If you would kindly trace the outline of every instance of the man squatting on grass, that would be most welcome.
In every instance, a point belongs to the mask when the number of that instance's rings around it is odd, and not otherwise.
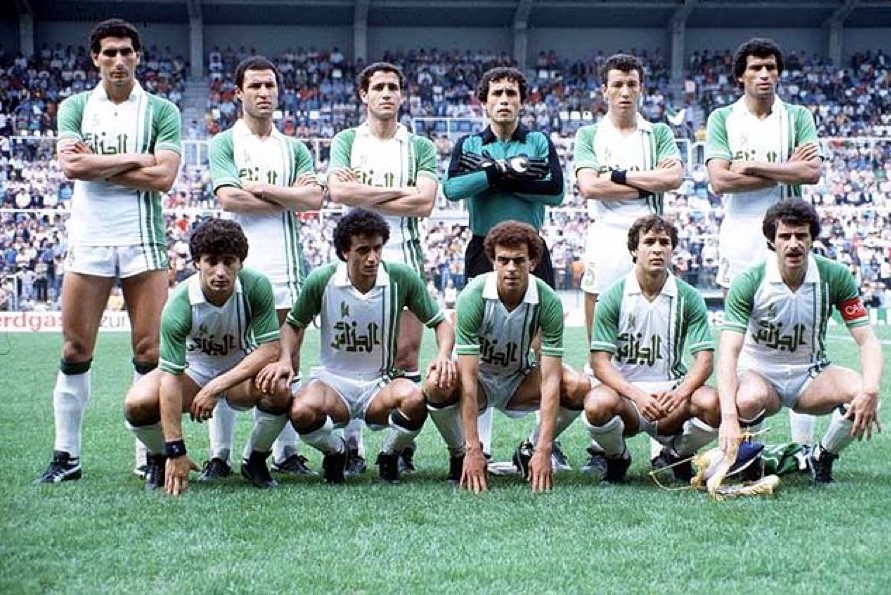
[[[161,352],[159,368],[140,379],[131,389],[125,398],[125,414],[128,426],[148,450],[148,468],[145,480],[146,489],[164,488],[169,495],[182,494],[188,487],[188,473],[198,467],[187,455],[181,424],[181,415],[187,411],[195,422],[208,421],[220,399],[225,399],[233,409],[242,410],[257,406],[253,429],[246,446],[240,473],[255,485],[262,488],[275,486],[265,462],[277,437],[286,423],[290,392],[289,385],[261,393],[253,378],[265,365],[276,360],[280,350],[279,332],[272,286],[266,276],[242,266],[249,250],[247,240],[239,224],[229,220],[212,219],[200,225],[190,238],[190,251],[198,271],[178,286],[171,296],[161,315]]]
[[[818,415],[833,414],[827,432],[807,459],[816,485],[833,484],[832,466],[840,451],[855,439],[871,438],[872,429],[882,430],[877,414],[883,361],[881,347],[873,331],[853,277],[844,265],[811,253],[814,240],[820,233],[820,218],[813,206],[799,199],[786,199],[769,208],[763,220],[762,231],[773,254],[761,263],[748,269],[731,283],[725,304],[725,317],[719,345],[718,382],[722,417],[719,436],[720,447],[726,452],[739,440],[741,427],[758,428],[766,417],[776,414],[784,407],[803,413]],[[825,352],[827,324],[833,307],[837,309],[859,349],[862,374],[830,363]]]
[[[438,377],[443,387],[453,386],[455,379],[455,366],[450,356],[454,343],[454,331],[441,310],[427,292],[425,282],[409,265],[381,261],[384,247],[389,238],[389,226],[380,214],[358,207],[343,217],[334,230],[333,241],[339,261],[317,268],[310,273],[282,328],[282,350],[278,361],[269,365],[258,375],[259,386],[265,391],[288,391],[288,385],[299,365],[305,330],[320,315],[321,341],[320,365],[312,369],[305,383],[294,396],[290,412],[291,421],[303,441],[323,453],[324,480],[329,483],[344,483],[348,452],[346,441],[332,431],[360,418],[372,429],[390,428],[377,459],[380,480],[395,483],[399,478],[398,454],[420,433],[427,416],[423,393],[417,384],[403,377],[390,379],[396,356],[395,349],[403,308],[408,308],[427,328],[435,328],[439,353],[428,369]]]
[[[438,370],[431,366],[424,386],[431,416],[446,444],[450,455],[449,479],[476,492],[488,490],[487,466],[477,426],[477,417],[492,406],[513,418],[541,409],[540,421],[529,438],[514,452],[514,463],[535,492],[550,490],[553,484],[552,450],[554,441],[580,413],[583,398],[589,387],[587,379],[562,363],[563,349],[563,310],[561,300],[545,281],[532,274],[543,252],[543,242],[533,227],[516,221],[505,221],[494,226],[484,237],[484,250],[495,271],[477,275],[462,292],[456,305],[458,383],[443,382]],[[541,361],[536,362],[531,346],[540,332],[541,338]]]

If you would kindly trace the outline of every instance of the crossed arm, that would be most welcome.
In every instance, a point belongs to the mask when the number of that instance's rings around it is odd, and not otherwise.
[[[302,211],[321,209],[323,198],[322,189],[315,174],[311,173],[303,173],[292,186],[281,186],[252,181],[244,183],[242,187],[224,186],[217,188],[216,195],[223,209],[227,211],[258,215],[278,213],[283,210]]]
[[[161,150],[154,154],[143,153],[97,154],[83,141],[71,139],[63,139],[59,141],[58,156],[62,170],[69,179],[88,181],[106,181],[130,188],[148,191],[166,192],[174,185],[181,159],[179,153],[169,150]]]
[[[817,143],[809,143],[796,148],[788,161],[772,163],[765,161],[732,161],[714,158],[708,161],[707,166],[711,186],[716,193],[745,192],[769,188],[778,184],[814,184],[820,180],[822,162]]]
[[[348,206],[365,207],[386,215],[424,217],[429,216],[432,212],[438,186],[437,180],[429,176],[418,176],[415,186],[387,187],[372,186],[361,183],[353,171],[342,167],[330,173],[328,181],[330,194],[332,202]]]
[[[641,191],[649,193],[660,193],[678,188],[683,180],[683,166],[677,158],[669,158],[658,163],[655,169],[646,171],[626,171],[626,184],[618,184],[610,180],[610,171],[601,172],[591,168],[584,168],[579,170],[577,174],[577,181],[581,196],[585,199],[608,201],[623,200],[640,198]]]

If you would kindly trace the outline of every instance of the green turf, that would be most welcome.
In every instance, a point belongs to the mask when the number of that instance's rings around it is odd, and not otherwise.
[[[633,463],[628,486],[595,485],[577,471],[559,474],[554,492],[534,495],[517,478],[494,478],[492,491],[481,496],[457,491],[442,481],[447,467],[445,449],[431,424],[422,432],[417,460],[420,471],[394,487],[373,485],[373,470],[344,486],[329,487],[316,480],[284,479],[279,490],[259,491],[235,476],[216,487],[195,486],[180,499],[145,493],[131,473],[133,440],[123,425],[121,400],[131,378],[126,334],[102,335],[94,363],[94,392],[85,423],[83,480],[38,488],[29,484],[46,464],[52,447],[51,395],[60,337],[51,334],[0,335],[0,391],[5,405],[0,413],[0,593],[137,593],[400,592],[549,593],[623,592],[708,593],[887,593],[891,582],[888,555],[891,550],[891,449],[885,436],[849,448],[836,466],[837,485],[830,489],[814,489],[802,475],[784,481],[776,497],[717,503],[698,493],[661,491],[646,476],[648,444],[643,436],[631,440]],[[516,422],[496,415],[495,456],[505,460],[530,427],[531,418]],[[829,347],[836,362],[856,367],[856,349],[836,328]],[[574,466],[584,461],[585,431],[577,424],[564,435],[564,445]],[[579,368],[585,353],[582,329],[568,329],[568,362]],[[196,459],[202,456],[207,444],[205,428],[186,422],[189,447]],[[789,437],[785,415],[775,419],[768,441],[779,442]],[[248,415],[239,418],[237,444],[242,445],[248,430]],[[375,452],[383,434],[366,434],[368,452]],[[319,466],[319,454],[308,452],[314,468]],[[311,334],[308,349],[318,345],[317,334]],[[891,333],[880,328],[879,336],[887,342]]]

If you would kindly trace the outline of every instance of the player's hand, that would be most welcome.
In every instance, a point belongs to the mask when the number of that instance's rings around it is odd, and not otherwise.
[[[342,168],[329,173],[329,182],[332,178],[339,182],[346,183],[350,183],[359,181],[357,176],[356,176],[355,172],[350,169],[346,168]]]
[[[465,454],[461,478],[458,488],[465,487],[475,493],[479,493],[487,490],[487,472],[488,474],[487,462],[480,448],[468,450]]]
[[[641,414],[650,421],[656,421],[661,419],[667,415],[664,407],[660,402],[656,395],[652,393],[642,392],[632,398],[633,399]]]
[[[186,455],[175,458],[168,458],[166,462],[165,473],[165,492],[170,495],[177,496],[187,491],[188,487],[190,471],[199,471],[199,467]]]
[[[536,492],[549,491],[553,488],[553,467],[551,457],[551,452],[546,449],[536,449],[530,459],[528,475],[527,479],[531,485],[532,491]]]
[[[667,415],[675,414],[680,408],[685,408],[690,399],[675,390],[670,391],[665,391],[657,395],[657,399]]]
[[[295,376],[293,368],[289,363],[277,362],[272,362],[264,367],[255,377],[255,383],[260,392],[266,394],[274,394],[276,385],[283,380],[289,387]]]
[[[428,381],[442,389],[450,389],[454,388],[457,378],[457,372],[456,363],[450,358],[438,358],[430,363],[428,367],[427,376]]]
[[[307,172],[298,177],[292,186],[308,186],[319,185],[318,177],[315,173]]]
[[[264,183],[255,181],[250,181],[243,183],[242,190],[254,195],[258,199],[270,202],[267,197],[268,185]]]
[[[810,161],[819,157],[819,146],[815,143],[810,143],[800,146],[795,149],[789,159],[789,161]]]
[[[549,172],[548,162],[541,159],[531,159],[523,155],[505,160],[506,176],[513,179],[522,180],[540,180],[547,176]]]
[[[740,443],[742,438],[740,426],[738,420],[730,420],[722,418],[719,428],[719,433],[718,437],[720,450],[726,454],[729,452],[736,452]]]
[[[748,169],[749,165],[747,161],[741,160],[735,160],[730,163],[729,170],[734,173],[742,175],[748,175]]]
[[[878,433],[882,433],[882,427],[878,417],[878,399],[877,395],[870,395],[861,391],[851,402],[845,417],[853,422],[851,433],[857,440],[862,440],[865,434],[868,441],[872,438],[873,425]]]
[[[213,411],[219,399],[220,395],[215,391],[209,390],[210,385],[207,385],[200,390],[193,400],[190,407],[190,415],[192,420],[200,423],[212,417]]]
[[[463,153],[459,159],[459,165],[458,172],[473,172],[481,170],[485,160],[481,155],[473,153]]]

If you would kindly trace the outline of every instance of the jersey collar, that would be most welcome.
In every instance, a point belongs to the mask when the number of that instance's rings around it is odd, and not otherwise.
[[[738,113],[741,115],[751,117],[756,117],[749,110],[745,102],[745,96],[743,96],[733,104],[733,111]],[[776,95],[771,108],[771,113],[769,117],[779,116],[780,114],[785,112],[785,103]]]
[[[486,275],[483,291],[483,295],[484,299],[493,300],[501,300],[498,294],[497,281],[497,273],[489,271]],[[523,298],[523,303],[535,304],[539,303],[539,296],[537,286],[536,277],[530,273],[529,280],[526,292]]]
[[[523,124],[519,124],[512,135],[510,141],[517,141],[523,143],[525,143],[529,131]],[[497,137],[492,130],[491,126],[487,126],[480,134],[482,144],[490,144],[498,141]]]
[[[774,253],[766,259],[765,267],[765,277],[768,283],[774,283],[785,284],[780,274],[778,263],[778,259]],[[819,271],[813,254],[809,254],[807,261],[807,270],[803,284],[809,284],[820,283]]]
[[[638,281],[634,270],[628,273],[626,279],[624,293],[626,295],[641,295],[643,291]],[[674,298],[678,295],[676,277],[669,271],[667,278],[659,294]]]
[[[393,139],[404,143],[410,139],[411,134],[405,125],[398,123],[396,129]],[[366,137],[375,138],[371,131],[370,124],[366,121],[356,127],[356,133],[357,137]]]
[[[138,80],[134,80],[134,85],[128,98],[127,101],[136,101],[145,93]],[[93,94],[96,98],[102,101],[108,101],[107,93],[101,82],[94,88]]]
[[[643,115],[638,112],[636,120],[638,132],[652,133],[653,129],[653,124],[646,119]],[[618,130],[610,117],[604,115],[599,125],[609,130],[618,131]]]
[[[342,287],[353,286],[348,276],[346,262],[339,262],[332,277],[331,281],[335,286]],[[379,267],[377,277],[375,283],[375,287],[385,286],[389,284],[389,276],[386,263],[382,261]]]

